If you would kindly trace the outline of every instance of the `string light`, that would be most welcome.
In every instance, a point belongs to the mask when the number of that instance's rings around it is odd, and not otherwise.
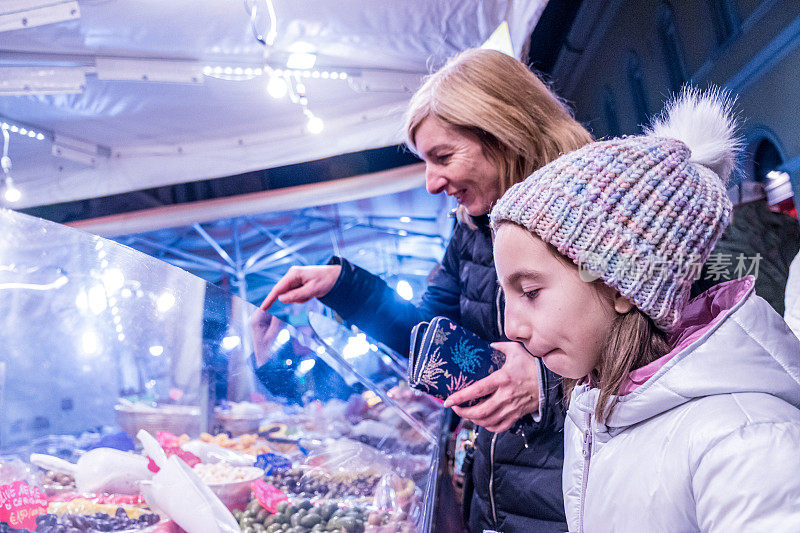
[[[266,72],[265,69],[258,67],[237,67],[217,65],[205,65],[202,70],[204,76],[212,77],[228,81],[245,81],[254,79],[261,76]]]
[[[13,180],[9,175],[5,179],[5,188],[4,197],[6,201],[10,203],[14,203],[20,200],[22,195],[20,190],[14,186]]]
[[[38,140],[43,140],[47,137],[43,132],[33,129],[29,127],[25,127],[14,124],[7,121],[2,121],[4,122],[0,122],[0,128],[5,131],[7,131],[31,138],[34,138]]]
[[[288,88],[286,80],[281,76],[276,75],[272,75],[268,83],[267,88],[268,93],[274,98],[277,99],[283,98],[288,92]]]
[[[281,77],[293,76],[297,78],[306,78],[340,80],[345,80],[352,76],[345,71],[320,69],[272,69],[268,66],[264,68],[260,67],[239,67],[219,65],[205,65],[202,70],[205,76],[232,81],[247,81],[268,74],[272,77],[276,76]]]
[[[5,177],[4,181],[5,185],[4,197],[7,202],[14,203],[21,199],[21,192],[15,186],[10,173],[12,165],[11,159],[8,155],[8,151],[10,142],[10,135],[7,128],[2,128],[3,140],[3,149],[2,156],[0,159],[0,166]]]
[[[309,110],[305,108],[304,112],[307,117],[306,128],[309,133],[314,134],[318,134],[322,132],[324,128],[324,123],[322,119],[316,116]]]

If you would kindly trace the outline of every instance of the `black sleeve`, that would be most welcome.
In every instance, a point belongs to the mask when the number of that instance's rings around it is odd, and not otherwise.
[[[408,355],[411,329],[420,322],[429,320],[435,316],[446,316],[454,320],[459,320],[460,286],[458,282],[458,265],[456,245],[451,240],[442,263],[432,277],[418,307],[404,300],[379,277],[339,257],[333,257],[328,263],[341,265],[341,272],[334,287],[320,301],[340,314],[343,319],[356,325],[368,334],[404,356]]]
[[[561,382],[561,378],[548,369],[541,361],[539,361],[541,372],[541,383],[543,395],[541,399],[539,408],[541,416],[538,422],[533,421],[533,415],[525,415],[520,422],[526,427],[534,432],[541,431],[548,431],[555,432],[562,431],[566,414],[566,408],[563,395],[563,388]]]

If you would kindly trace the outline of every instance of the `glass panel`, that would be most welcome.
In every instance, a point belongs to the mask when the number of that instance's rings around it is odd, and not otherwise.
[[[388,385],[387,389],[395,385],[401,380],[406,379],[407,369],[407,359],[401,357],[394,351],[382,344],[370,338],[354,326],[348,328],[335,320],[317,312],[309,312],[309,324],[326,345],[344,357],[353,367],[376,383],[380,383],[386,380]]]
[[[438,403],[403,386],[403,360],[319,314],[313,321],[329,344],[309,326],[292,326],[217,287],[164,262],[108,240],[0,208],[0,383],[0,452],[25,458],[32,452],[59,455],[74,462],[83,450],[121,428],[131,435],[141,428],[197,437],[202,432],[252,433],[265,447],[252,446],[252,455],[268,450],[285,454],[304,481],[275,477],[271,480],[295,497],[367,497],[366,501],[402,507],[419,529],[426,530],[431,517],[439,450],[436,437],[443,410]],[[350,336],[367,343],[367,349],[347,347]]]

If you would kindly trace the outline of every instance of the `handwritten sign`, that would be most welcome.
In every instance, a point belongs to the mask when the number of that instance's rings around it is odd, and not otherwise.
[[[23,481],[16,481],[10,484],[0,486],[0,522],[5,522],[15,529],[27,529],[31,531],[36,531],[36,517],[47,512],[48,500],[36,487],[32,487]]]

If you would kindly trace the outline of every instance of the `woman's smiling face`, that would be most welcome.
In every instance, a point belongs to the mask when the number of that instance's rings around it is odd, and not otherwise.
[[[485,155],[482,143],[475,134],[446,125],[431,116],[421,122],[414,135],[414,145],[426,164],[426,188],[432,194],[445,193],[456,198],[459,204],[463,205],[471,216],[478,216],[488,214],[492,206],[501,196],[499,173],[496,164]]]
[[[509,339],[521,342],[533,356],[541,357],[547,368],[564,377],[577,379],[587,375],[598,366],[603,348],[616,314],[614,306],[615,291],[607,287],[581,281],[577,267],[556,257],[542,240],[524,228],[512,223],[502,223],[495,232],[494,257],[499,282],[505,294],[505,332]]]

